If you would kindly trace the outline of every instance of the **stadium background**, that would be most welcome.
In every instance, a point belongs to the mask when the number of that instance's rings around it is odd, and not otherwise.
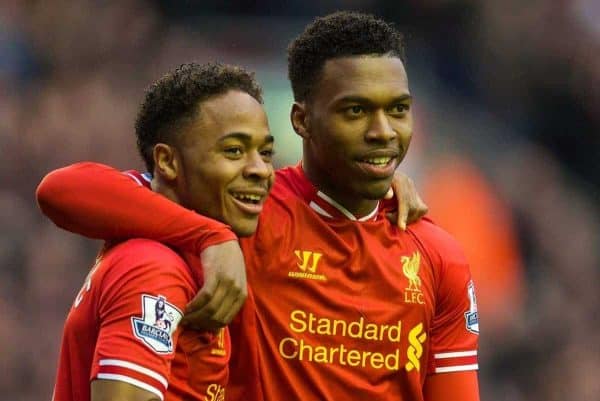
[[[42,217],[35,204],[34,190],[45,172],[79,160],[93,160],[124,168],[143,168],[134,146],[133,121],[144,87],[167,70],[184,62],[218,60],[254,68],[264,86],[272,131],[277,138],[278,166],[297,162],[300,148],[287,120],[291,97],[286,77],[285,46],[314,17],[340,8],[370,11],[396,23],[408,36],[408,70],[415,102],[416,128],[412,147],[402,169],[415,179],[435,219],[461,241],[472,263],[478,291],[482,331],[480,355],[482,399],[487,401],[554,400],[593,400],[600,394],[598,341],[599,335],[598,303],[600,263],[600,9],[594,0],[510,0],[300,1],[191,1],[187,0],[43,1],[1,0],[0,5],[0,240],[0,399],[12,401],[50,399],[63,320],[100,244],[59,230]]]

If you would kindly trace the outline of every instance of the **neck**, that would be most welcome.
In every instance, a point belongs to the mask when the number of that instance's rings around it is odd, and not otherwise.
[[[176,193],[175,189],[168,185],[163,181],[155,175],[151,182],[151,187],[153,191],[178,204],[181,204],[180,200]]]
[[[336,182],[333,173],[329,173],[321,170],[317,167],[318,165],[307,156],[307,152],[305,152],[302,167],[306,176],[318,190],[336,203],[340,205],[355,217],[358,218],[371,214],[378,206],[379,200],[367,199],[363,197],[358,193],[350,189],[351,187],[345,183],[341,183]]]

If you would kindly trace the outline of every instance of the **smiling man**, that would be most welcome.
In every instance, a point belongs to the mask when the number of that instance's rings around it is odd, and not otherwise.
[[[381,200],[392,184],[394,172],[408,150],[412,133],[411,93],[409,89],[401,34],[389,23],[365,14],[341,12],[317,19],[293,41],[288,50],[289,75],[295,99],[290,115],[293,128],[303,141],[303,159],[300,164],[277,171],[274,187],[264,206],[255,235],[241,240],[246,262],[249,288],[248,300],[230,328],[232,339],[231,375],[226,394],[229,400],[274,401],[329,400],[478,401],[477,371],[478,321],[474,289],[467,262],[453,238],[425,218],[402,230],[386,219],[387,208]],[[129,236],[145,236],[180,247],[182,237],[195,229],[194,221],[181,219],[182,207],[152,198],[147,191],[135,191],[133,185],[118,180],[118,172],[105,171],[100,179],[79,187],[87,199],[123,199],[123,209],[93,207],[72,197],[62,202],[47,198],[54,219],[69,215],[70,229],[111,238],[114,234],[108,221],[124,229]],[[136,205],[146,205],[149,212],[166,217],[171,224],[157,227],[151,219],[135,212]],[[84,227],[75,217],[84,211],[91,225]],[[77,179],[76,174],[64,174],[64,180]]]
[[[223,399],[228,377],[230,343],[227,328],[217,334],[178,328],[184,309],[202,283],[199,262],[190,254],[185,259],[166,245],[145,238],[108,243],[98,257],[70,311],[65,324],[53,401],[97,401],[120,400],[126,401]],[[249,236],[255,231],[263,204],[273,182],[272,151],[273,141],[262,105],[262,92],[253,76],[241,68],[216,64],[185,64],[150,86],[137,117],[136,130],[138,147],[149,171],[153,172],[151,185],[156,197],[163,197],[186,208],[221,221],[226,224],[213,223],[212,235],[204,240],[204,247],[232,239],[230,253],[242,257],[234,234],[222,228],[228,223],[237,236]],[[136,181],[149,185],[149,176],[129,172]],[[147,216],[158,224],[161,216]],[[117,204],[112,207],[120,208],[128,205]]]
[[[300,165],[278,171],[276,181],[255,235],[242,243],[251,291],[241,319],[231,327],[234,350],[250,341],[258,351],[250,358],[241,354],[232,358],[231,399],[299,400],[331,400],[478,401],[477,371],[478,321],[475,294],[468,265],[458,245],[448,234],[425,218],[400,231],[383,217],[385,210],[381,200],[389,188],[395,170],[406,154],[413,134],[412,103],[404,61],[404,52],[401,34],[386,22],[364,14],[341,12],[314,20],[288,47],[288,70],[295,100],[290,113],[293,128],[303,141],[303,159]],[[249,372],[256,371],[257,386]]]

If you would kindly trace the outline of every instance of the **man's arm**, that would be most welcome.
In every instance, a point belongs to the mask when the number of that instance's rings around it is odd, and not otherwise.
[[[476,371],[461,372],[445,373],[429,375],[426,380],[424,386],[424,397],[425,401],[454,401],[458,400],[465,401],[479,401],[479,391],[478,380]]]
[[[227,225],[196,213],[177,204],[137,183],[128,176],[108,166],[96,163],[84,162],[71,165],[54,171],[45,176],[39,185],[36,194],[38,203],[43,213],[59,227],[88,237],[108,240],[138,237],[156,240],[173,246],[183,251],[199,253],[207,247],[237,238]]]
[[[479,323],[474,285],[467,260],[459,245],[448,233],[428,221],[413,226],[408,230],[422,239],[436,271],[435,312],[429,334],[430,345],[428,359],[428,372],[423,389],[426,401],[449,401],[453,400],[470,401],[479,401],[479,394],[477,373],[478,367],[478,351]]]
[[[94,380],[91,384],[91,401],[162,401],[162,399],[155,394],[151,392],[121,381],[109,380]]]
[[[180,250],[200,256],[204,280],[203,286],[194,300],[194,307],[205,320],[195,321],[194,328],[215,329],[228,324],[243,304],[247,294],[244,259],[235,235],[226,224],[200,215],[177,204],[135,182],[132,178],[107,165],[85,162],[71,165],[49,173],[38,186],[36,194],[40,209],[59,227],[88,237],[108,240],[138,237],[151,239],[168,244]]]

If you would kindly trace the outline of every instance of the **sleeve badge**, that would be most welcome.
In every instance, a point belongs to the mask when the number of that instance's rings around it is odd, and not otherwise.
[[[469,311],[464,314],[466,322],[466,329],[470,332],[474,334],[479,334],[479,324],[476,298],[474,284],[472,280],[468,283],[468,289],[467,293],[470,303]]]
[[[160,354],[167,354],[173,352],[173,342],[172,335],[184,314],[175,306],[167,302],[166,297],[160,295],[156,297],[150,295],[142,294],[142,317],[132,317],[132,327],[134,335],[153,351]]]

